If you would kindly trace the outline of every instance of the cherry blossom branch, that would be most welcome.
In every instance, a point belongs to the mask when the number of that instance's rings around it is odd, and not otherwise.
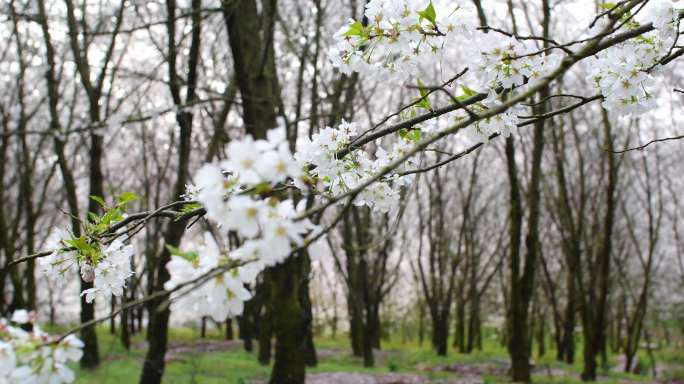
[[[391,172],[419,152],[440,139],[455,133],[477,121],[495,116],[505,112],[511,107],[526,100],[546,87],[565,73],[575,64],[583,59],[615,45],[654,29],[652,23],[648,25],[616,35],[604,41],[599,38],[590,39],[577,53],[564,57],[557,68],[532,85],[525,91],[515,96],[495,107],[489,109],[477,116],[471,116],[459,123],[422,140],[410,150],[394,161],[384,167],[375,175],[369,178],[356,187],[329,200],[320,206],[311,208],[295,219],[301,220],[324,211],[337,202],[356,195]],[[365,138],[360,142],[369,142],[388,134],[414,125],[429,119],[429,113],[406,122],[376,133]],[[617,20],[613,21],[605,27],[598,36],[604,35],[612,29]],[[623,13],[640,3],[640,0],[633,0],[624,8]],[[353,149],[351,146],[337,152],[338,157],[343,157]],[[594,100],[598,100],[601,96],[596,97],[581,101],[577,106],[583,105]],[[451,108],[455,110],[461,108],[457,105],[450,105],[441,110]],[[467,100],[477,99],[481,95],[477,95]],[[532,124],[532,120],[522,123],[527,125]],[[388,133],[382,133],[391,129],[395,129]],[[541,116],[546,119],[551,116]],[[417,122],[412,122],[417,119],[421,119]],[[355,147],[361,146],[358,142]]]
[[[517,127],[522,127],[533,124],[541,120],[544,120],[557,115],[566,113],[571,111],[593,101],[603,99],[602,94],[587,98],[578,96],[582,101],[547,113],[542,115],[538,115],[530,120],[517,124]],[[447,159],[441,161],[424,168],[406,171],[398,175],[403,176],[427,172],[441,167],[465,156],[468,155],[484,145],[484,143],[478,143],[470,147],[459,153],[450,155]],[[488,142],[502,135],[499,133],[494,133],[488,137]]]
[[[569,54],[574,54],[571,50],[565,46],[560,44],[553,39],[549,39],[539,36],[534,36],[532,35],[528,36],[518,35],[505,31],[501,29],[489,26],[483,26],[476,29],[484,31],[491,31],[496,32],[505,35],[505,36],[514,38],[518,40],[527,40],[540,41],[548,43],[552,46],[548,49],[559,49]]]
[[[602,39],[614,33],[622,27],[628,20],[624,20],[619,27],[607,29],[591,37],[574,41],[556,46],[545,48],[534,52],[510,58],[512,59],[516,59],[533,56],[547,52],[554,49],[565,48],[580,44]],[[644,33],[650,32],[655,29],[651,22],[649,23],[628,31],[627,36],[621,36],[625,39],[616,43],[618,43],[632,38]],[[625,7],[620,14],[625,14],[644,0],[632,0],[630,5]],[[680,11],[680,17],[684,17],[684,11]],[[614,20],[611,25],[615,23],[618,20]]]
[[[478,94],[461,102],[461,105],[457,104],[452,104],[435,110],[397,124],[354,141],[337,153],[337,157],[341,158],[345,156],[351,151],[387,135],[412,127],[418,124],[457,110],[484,100],[488,96],[485,94]],[[604,40],[601,39],[608,36],[615,31],[612,26],[618,21],[614,19],[603,31],[590,38],[566,44],[565,46],[573,45],[581,42],[585,42],[585,47],[577,52],[566,56],[566,58],[572,58],[572,64],[585,58],[596,54],[606,49],[651,31],[655,29],[651,23],[614,35]],[[627,12],[643,1],[641,0],[633,0],[621,10],[622,15]],[[677,57],[674,57],[666,62],[668,63]]]
[[[465,69],[438,87],[418,87],[421,88],[427,88],[428,92],[423,96],[411,103],[404,106],[397,111],[387,116],[374,126],[362,133],[349,143],[348,147],[362,146],[368,142],[365,141],[359,145],[359,141],[363,139],[367,134],[375,130],[379,127],[383,125],[392,118],[399,116],[403,112],[421,102],[427,99],[430,95],[446,86],[448,86],[467,73],[468,68]],[[399,128],[393,132],[395,132],[403,128]]]
[[[150,301],[168,296],[187,287],[191,289],[202,285],[211,279],[228,271],[245,265],[256,260],[243,260],[241,261],[233,261],[227,264],[214,268],[195,278],[182,283],[171,289],[158,291],[137,300],[129,302],[115,310],[110,312],[108,315],[82,323],[66,332],[56,339],[49,342],[48,344],[56,344],[62,341],[67,337],[83,329],[97,324],[110,319],[114,317],[123,311]],[[160,304],[161,305],[165,304],[166,301]]]
[[[620,7],[628,2],[628,0],[623,0],[619,2],[618,2],[608,9],[598,14],[592,21],[589,26],[589,28],[593,28],[596,24],[598,20],[606,16],[611,16],[612,12],[616,10]]]
[[[48,256],[54,252],[59,251],[67,252],[76,250],[72,247],[65,247],[67,248],[62,248],[50,250],[42,251],[16,259],[15,259],[10,262],[4,267],[0,269],[4,274],[7,271],[12,267],[18,264],[32,260],[38,259],[39,258]]]
[[[664,138],[656,139],[650,141],[642,145],[635,147],[628,148],[623,150],[612,150],[605,148],[602,149],[605,151],[614,154],[623,154],[632,151],[642,151],[646,148],[652,144],[663,142],[680,140],[684,139],[684,135],[680,135],[678,136],[668,137]]]
[[[469,106],[486,99],[488,94],[478,94],[463,101],[459,104],[452,104],[402,122],[376,132],[358,140],[356,140],[351,144],[337,152],[336,157],[342,158],[355,149],[360,148],[367,144],[385,136],[395,133],[403,129],[407,129],[421,123],[435,118],[461,109],[465,106]]]
[[[586,104],[590,103],[597,100],[601,100],[604,98],[602,94],[598,94],[591,97],[585,97],[577,96],[581,101],[559,109],[555,110],[539,115],[518,116],[519,118],[524,119],[530,119],[516,125],[519,127],[530,125],[542,120],[544,120],[557,115],[566,113],[571,111]]]
[[[122,220],[112,225],[103,236],[109,236],[108,239],[110,242],[124,234],[117,231],[132,223],[134,227],[146,224],[149,219],[156,217],[163,217],[175,219],[177,221],[182,221],[190,218],[194,216],[200,216],[207,212],[202,207],[185,213],[174,210],[172,209],[189,204],[197,203],[193,201],[177,201],[161,207],[155,210],[141,212],[131,214]],[[68,252],[76,250],[74,247],[65,247],[42,251],[13,260],[0,270],[4,272],[16,265],[29,261],[48,256],[55,252]]]

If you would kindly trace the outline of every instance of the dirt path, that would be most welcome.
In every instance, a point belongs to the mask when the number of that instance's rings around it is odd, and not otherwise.
[[[224,351],[242,349],[242,342],[233,340],[199,340],[201,341],[189,342],[190,343],[176,342],[170,343],[165,356],[166,362],[182,359],[183,355]],[[147,350],[147,343],[143,342],[132,346],[135,349]]]

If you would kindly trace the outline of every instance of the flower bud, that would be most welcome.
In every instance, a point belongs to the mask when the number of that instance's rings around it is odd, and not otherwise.
[[[80,272],[81,276],[83,280],[84,281],[88,283],[93,282],[95,278],[95,271],[92,265],[85,263],[81,265]]]

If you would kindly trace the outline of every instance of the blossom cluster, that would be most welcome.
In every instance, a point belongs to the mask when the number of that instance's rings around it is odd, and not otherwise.
[[[66,364],[78,361],[82,355],[83,344],[75,335],[70,335],[61,340],[57,339],[42,331],[36,324],[32,324],[35,319],[35,314],[22,310],[16,310],[10,320],[0,318],[0,383],[33,384],[53,384],[70,383],[74,381],[75,375]]]
[[[179,303],[192,306],[195,312],[203,316],[210,316],[219,321],[242,312],[244,302],[252,297],[245,285],[253,284],[258,274],[265,268],[283,262],[295,248],[304,244],[307,235],[316,233],[317,227],[304,217],[305,198],[296,206],[291,198],[281,198],[286,189],[291,187],[332,198],[350,191],[365,183],[371,184],[360,191],[353,203],[366,206],[383,213],[395,211],[399,205],[400,188],[410,181],[410,177],[400,177],[397,172],[384,175],[384,167],[403,157],[411,147],[410,143],[420,138],[420,132],[414,130],[393,145],[390,152],[378,147],[372,154],[365,150],[353,150],[345,156],[337,156],[341,150],[348,147],[357,135],[357,123],[342,122],[338,127],[325,129],[302,141],[295,155],[290,151],[283,126],[270,130],[265,140],[256,140],[250,136],[231,142],[225,150],[229,157],[218,163],[206,164],[196,172],[195,184],[187,187],[186,199],[198,201],[205,209],[207,218],[217,226],[219,234],[235,233],[241,240],[241,245],[230,252],[223,251],[211,234],[205,234],[203,245],[195,252],[176,251],[168,267],[172,277],[166,288],[173,289],[186,282],[216,273],[208,282],[190,291],[178,290]],[[242,264],[234,269],[235,263]]]
[[[404,80],[417,74],[419,66],[417,58],[431,60],[449,46],[449,40],[474,30],[477,24],[470,5],[463,1],[441,0],[437,1],[417,0],[413,1],[403,0],[370,0],[366,6],[365,15],[370,22],[365,27],[361,22],[352,20],[349,24],[341,28],[336,36],[338,41],[328,52],[333,64],[345,73],[358,72],[370,72],[387,80]]]
[[[559,61],[559,55],[540,52],[535,45],[510,37],[506,37],[497,32],[488,32],[478,28],[476,11],[469,3],[448,1],[371,0],[366,7],[365,16],[369,21],[368,25],[352,20],[337,33],[337,43],[329,52],[332,64],[344,73],[356,72],[371,73],[377,78],[398,81],[416,78],[420,81],[420,67],[427,63],[441,62],[439,55],[449,51],[462,50],[464,62],[471,61],[477,80],[477,89],[489,95],[486,101],[476,105],[474,109],[483,111],[496,104],[500,104],[503,93],[522,87],[555,69]],[[517,123],[516,111],[511,111],[499,116],[486,119],[474,125],[474,138],[484,142],[490,134],[499,133],[507,136]]]
[[[511,89],[540,78],[545,74],[556,68],[560,60],[559,56],[555,54],[534,54],[538,50],[523,41],[510,37],[505,37],[493,32],[487,33],[479,32],[477,36],[478,44],[474,43],[472,57],[478,57],[476,72],[482,88],[492,91],[499,89]]]
[[[222,321],[229,317],[233,317],[242,314],[244,303],[252,297],[251,293],[243,285],[253,283],[261,268],[260,262],[254,262],[232,270],[220,271],[205,283],[197,287],[192,287],[187,291],[181,292],[182,296],[174,302],[174,306],[179,306],[186,310],[190,309],[201,316],[210,316],[217,321]],[[194,252],[179,253],[173,256],[171,261],[167,265],[171,278],[165,285],[165,289],[171,290],[186,282],[191,281],[209,273],[231,261],[222,251],[209,232],[204,235],[204,244]]]
[[[131,263],[131,258],[134,253],[134,247],[130,244],[126,245],[121,238],[117,238],[105,248],[104,253],[105,257],[97,263],[94,267],[86,262],[81,265],[81,275],[84,281],[88,282],[93,281],[93,287],[82,292],[80,296],[85,296],[86,302],[90,303],[98,296],[104,299],[108,299],[112,295],[119,297],[123,294],[123,290],[126,286],[125,282],[127,278],[133,275],[133,271],[130,269]]]
[[[604,98],[603,107],[620,115],[628,115],[641,113],[656,108],[656,99],[653,93],[654,78],[651,74],[652,70],[658,67],[660,59],[665,56],[676,39],[679,14],[671,1],[667,0],[650,1],[644,13],[642,23],[652,23],[656,31],[627,41],[603,51],[591,63],[591,70],[589,78],[600,90]],[[631,22],[629,27],[636,28],[640,24],[636,22]]]
[[[68,281],[71,272],[78,270],[84,281],[93,283],[93,288],[87,289],[81,292],[81,296],[85,296],[86,302],[90,303],[98,296],[107,300],[111,295],[121,296],[126,285],[126,279],[132,275],[131,264],[131,258],[135,252],[132,244],[125,244],[125,239],[121,237],[115,239],[101,250],[98,244],[92,244],[80,241],[82,239],[71,239],[67,231],[59,231],[51,236],[48,242],[50,247],[53,251],[47,256],[39,259],[39,266],[44,275],[57,284],[62,285]],[[84,256],[73,244],[78,244],[91,250],[88,256]]]
[[[355,189],[369,180],[378,177],[384,167],[403,156],[411,147],[411,143],[420,137],[420,131],[413,131],[412,135],[407,134],[393,145],[389,152],[380,147],[372,154],[364,150],[353,151],[341,158],[337,155],[342,149],[347,148],[358,134],[358,124],[344,121],[336,128],[328,127],[313,135],[311,139],[303,138],[300,149],[295,155],[300,164],[307,165],[309,178],[315,181],[315,185],[319,192],[333,197]],[[358,197],[354,200],[354,204],[360,206],[365,205],[380,213],[393,212],[399,206],[400,189],[411,181],[411,177],[398,177],[397,169],[361,191]],[[404,166],[412,164],[410,160],[402,165]]]
[[[299,180],[303,174],[302,167],[295,159],[289,147],[284,126],[269,131],[266,140],[256,140],[250,136],[230,142],[225,150],[229,157],[219,163],[206,164],[196,173],[194,185],[188,186],[186,198],[198,201],[206,209],[206,218],[216,224],[221,235],[233,232],[242,240],[242,245],[228,254],[224,254],[210,234],[205,234],[204,243],[197,255],[180,252],[174,256],[168,268],[172,277],[167,288],[172,289],[183,282],[197,278],[232,262],[245,263],[239,268],[227,268],[227,272],[219,274],[187,296],[193,304],[197,313],[203,316],[211,316],[220,322],[229,316],[236,316],[242,312],[243,303],[252,296],[243,286],[252,283],[264,268],[278,264],[290,255],[294,246],[302,245],[306,234],[315,228],[307,219],[298,219],[304,208],[303,203],[296,206],[291,199],[280,198],[294,180]]]
[[[519,124],[519,114],[525,109],[521,106],[517,105],[509,108],[504,112],[496,115],[478,120],[474,125],[474,129],[470,132],[474,141],[480,143],[486,143],[489,139],[491,135],[498,133],[505,138],[509,137],[514,129]],[[497,97],[489,95],[486,99],[474,106],[475,113],[485,112],[487,109],[496,107],[501,104]]]

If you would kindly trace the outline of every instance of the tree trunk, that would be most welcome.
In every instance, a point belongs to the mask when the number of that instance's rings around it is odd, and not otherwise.
[[[160,296],[162,297],[150,301],[148,306],[149,318],[147,333],[147,338],[149,345],[144,364],[140,380],[140,384],[157,384],[161,383],[165,367],[165,356],[168,340],[168,331],[170,312],[169,305],[161,306],[164,302],[168,300],[169,296]],[[170,261],[171,255],[169,249],[164,247],[158,260],[156,290],[163,291],[163,285],[171,278],[165,265]],[[185,229],[186,222],[174,222],[169,225],[165,238],[165,244],[177,247],[179,244]],[[181,185],[185,185],[184,180]]]
[[[270,271],[264,274],[264,280],[257,285],[257,303],[261,308],[259,319],[258,340],[259,344],[258,355],[258,360],[261,365],[267,366],[270,364],[272,351],[272,342],[273,330],[272,323],[273,319],[272,312],[272,304],[270,299],[271,291],[270,282],[272,278]]]
[[[130,336],[130,327],[129,322],[130,324],[129,317],[130,309],[122,309],[120,316],[120,325],[121,333],[120,337],[122,345],[126,350],[130,350],[131,345]],[[125,299],[122,304],[123,305],[127,304]],[[126,291],[122,297],[126,298]]]
[[[231,318],[227,318],[225,322],[225,339],[228,340],[234,340],[234,332]]]
[[[206,338],[206,328],[207,318],[208,317],[204,316],[201,318],[200,337],[201,338]]]
[[[276,127],[276,114],[279,99],[273,45],[273,33],[276,16],[276,1],[266,1],[262,3],[262,13],[260,14],[256,0],[243,0],[238,2],[223,2],[223,13],[234,63],[235,73],[242,100],[243,121],[247,132],[257,139],[265,139],[267,130]],[[271,384],[295,384],[304,382],[306,342],[307,336],[306,321],[300,301],[300,294],[302,287],[301,268],[301,256],[290,256],[285,262],[272,268],[271,297],[274,333],[276,338],[275,359],[271,375]]]
[[[273,282],[271,291],[273,311],[278,315],[273,317],[274,332],[276,336],[275,359],[271,374],[270,384],[303,384],[305,379],[306,333],[306,326],[300,302],[299,294],[301,278],[301,255],[288,257],[283,263],[272,268]]]
[[[374,334],[375,330],[374,328],[374,324],[372,320],[372,315],[370,310],[366,310],[365,326],[362,331],[363,358],[364,367],[373,367],[375,362],[374,357],[373,350]]]
[[[576,320],[576,312],[574,294],[574,283],[575,277],[574,275],[568,278],[568,301],[566,305],[562,331],[562,342],[561,347],[563,352],[561,356],[563,361],[569,364],[574,364],[575,346],[574,331]]]
[[[242,315],[238,317],[239,336],[243,343],[245,351],[249,352],[253,351],[253,324],[252,307],[253,303],[249,301],[245,303],[244,311]]]
[[[459,353],[465,353],[466,349],[466,320],[465,301],[462,297],[461,300],[459,300],[456,312],[456,333],[454,343],[458,349]]]
[[[303,251],[301,257],[303,258],[302,263],[302,276],[300,300],[305,320],[306,334],[306,365],[310,367],[315,367],[318,363],[314,339],[313,321],[314,321],[311,301],[309,287],[311,268],[311,260],[308,251]]]
[[[605,340],[605,329],[606,323],[607,301],[610,284],[610,275],[612,248],[612,238],[616,205],[616,195],[618,172],[618,165],[615,157],[608,153],[604,155],[608,165],[608,183],[606,187],[606,208],[597,263],[598,273],[598,279],[596,293],[590,292],[591,297],[596,297],[584,308],[586,321],[584,325],[585,332],[584,369],[581,376],[583,381],[596,381],[597,367],[596,359]],[[613,150],[613,139],[607,111],[602,109],[604,133],[606,143],[605,149]]]
[[[425,305],[421,303],[419,306],[418,333],[418,340],[419,346],[423,347],[422,346],[424,341],[425,327],[424,322],[425,324]]]
[[[470,303],[470,312],[468,320],[467,341],[466,349],[465,353],[470,353],[476,348],[479,343],[480,337],[481,328],[480,313],[480,300],[479,295],[476,294],[472,296]]]
[[[433,346],[438,356],[446,356],[448,349],[449,325],[448,317],[443,314],[438,314],[433,322]],[[459,345],[460,348],[460,342]]]
[[[546,327],[545,318],[542,313],[539,317],[537,328],[538,357],[543,357],[546,352],[546,344],[545,340],[546,336],[545,331]]]
[[[92,369],[97,367],[99,363],[99,355],[97,337],[95,326],[91,325],[82,329],[81,334],[81,339],[84,344],[83,351],[83,355],[80,361],[80,367],[88,369]],[[80,298],[81,305],[80,320],[82,324],[94,319],[94,302],[89,304],[85,300],[85,295]],[[93,288],[93,282],[87,283],[81,279],[81,291]]]
[[[170,306],[165,304],[169,299],[169,295],[164,295],[149,302],[147,307],[149,315],[147,338],[149,345],[140,380],[140,384],[160,384],[162,379],[165,367],[165,354],[167,349]],[[189,166],[191,150],[193,121],[193,113],[177,111],[176,116],[176,121],[180,129],[178,155],[178,162],[175,183],[171,200],[182,199],[189,176]],[[185,103],[196,100],[197,71],[199,59],[201,28],[201,0],[192,0],[192,18],[191,43],[189,53]],[[169,87],[174,103],[177,107],[184,103],[181,98],[181,81],[176,69],[176,7],[175,0],[166,0],[167,16],[166,26],[167,30]],[[155,276],[154,287],[155,291],[163,291],[165,283],[170,280],[170,274],[166,266],[171,259],[170,247],[164,246],[159,255],[154,261]],[[188,220],[169,223],[164,234],[164,245],[178,247],[185,232]]]
[[[349,315],[350,327],[350,339],[352,350],[353,356],[359,357],[363,357],[363,323],[359,313],[360,311],[356,309],[357,305],[354,303],[352,295],[350,294],[348,300]]]

